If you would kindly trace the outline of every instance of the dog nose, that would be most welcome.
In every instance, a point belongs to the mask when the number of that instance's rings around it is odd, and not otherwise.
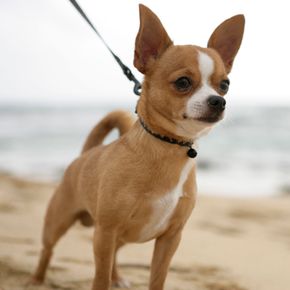
[[[226,103],[225,99],[223,97],[212,95],[214,96],[210,96],[207,101],[209,107],[215,110],[219,111],[223,111],[225,109]]]

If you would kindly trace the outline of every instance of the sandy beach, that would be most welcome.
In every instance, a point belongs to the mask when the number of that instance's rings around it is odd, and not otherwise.
[[[184,231],[182,242],[174,258],[166,284],[167,290],[289,290],[290,284],[290,198],[285,196],[244,199],[217,197],[212,197],[208,195],[199,195],[197,205]],[[38,289],[42,290],[55,289],[90,289],[94,269],[92,251],[92,229],[76,224],[60,242],[56,248],[54,257],[50,266],[45,284],[41,286],[26,286],[27,282],[36,264],[38,254],[40,250],[40,239],[44,213],[48,201],[56,184],[48,184],[23,180],[3,174],[0,177],[0,290],[7,290]],[[153,243],[135,244],[126,246],[121,252],[119,257],[121,272],[131,283],[131,289],[142,290],[148,289],[149,269]]]

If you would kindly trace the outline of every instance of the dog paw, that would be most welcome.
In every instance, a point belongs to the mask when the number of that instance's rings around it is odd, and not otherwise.
[[[112,287],[117,288],[130,288],[131,285],[130,282],[122,278],[117,279],[119,280],[113,281],[112,282]]]
[[[26,282],[26,286],[31,286],[35,285],[35,286],[43,284],[43,279],[40,279],[34,276],[30,277],[30,279]]]

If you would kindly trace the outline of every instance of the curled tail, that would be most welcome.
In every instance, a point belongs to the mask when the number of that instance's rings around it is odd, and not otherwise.
[[[82,150],[82,154],[90,149],[103,143],[103,142],[105,138],[112,129],[116,128],[119,130],[119,134],[120,136],[127,132],[132,126],[134,122],[133,118],[132,118],[131,114],[125,111],[113,111],[103,118],[92,130],[87,138]]]

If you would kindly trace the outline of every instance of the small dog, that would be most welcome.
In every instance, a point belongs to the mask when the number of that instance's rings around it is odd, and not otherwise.
[[[207,48],[190,45],[174,45],[157,16],[144,5],[140,5],[140,26],[135,45],[134,66],[145,75],[140,99],[137,105],[138,120],[134,122],[128,113],[118,111],[108,114],[92,131],[88,137],[81,155],[67,169],[61,182],[51,200],[47,210],[43,234],[43,248],[37,269],[33,277],[33,282],[42,282],[51,257],[53,248],[58,240],[77,219],[85,225],[94,225],[94,250],[96,270],[92,290],[107,290],[112,286],[126,287],[128,285],[118,273],[116,262],[116,253],[125,243],[144,242],[155,239],[155,245],[151,268],[150,290],[163,290],[170,262],[180,242],[182,230],[195,205],[196,187],[194,158],[196,153],[193,147],[196,139],[206,132],[217,122],[223,118],[226,101],[224,97],[229,87],[228,76],[242,40],[245,20],[243,15],[237,15],[225,21],[217,27],[209,39]],[[119,128],[120,138],[108,145],[101,145],[104,139],[112,128]]]

